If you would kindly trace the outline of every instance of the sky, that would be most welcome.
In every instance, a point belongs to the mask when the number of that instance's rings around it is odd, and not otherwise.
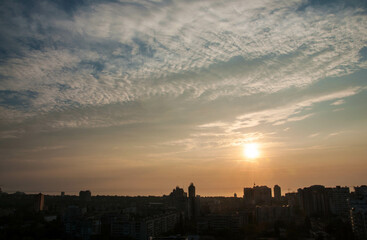
[[[316,184],[328,186],[355,186],[367,183],[367,2],[363,0],[259,0],[237,1],[143,0],[117,1],[5,0],[0,2],[0,187],[5,191],[57,193],[61,191],[72,194],[88,188],[93,194],[140,195],[168,195],[177,185],[186,189],[192,181],[195,185],[197,194],[204,196],[230,196],[236,193],[242,197],[244,187],[256,185],[281,186],[283,193]],[[256,142],[260,155],[251,160],[243,154],[245,145]]]

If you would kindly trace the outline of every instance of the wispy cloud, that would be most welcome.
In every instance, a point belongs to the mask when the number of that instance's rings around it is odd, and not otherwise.
[[[232,122],[216,122],[199,125],[199,130],[211,129],[211,132],[205,132],[201,134],[197,134],[192,136],[198,138],[198,142],[212,141],[221,146],[240,145],[248,141],[257,141],[271,136],[271,133],[257,133],[254,135],[252,128],[262,125],[270,124],[274,126],[281,125],[291,122],[295,122],[304,120],[314,116],[314,113],[302,113],[305,111],[310,111],[315,104],[327,101],[333,101],[358,94],[364,88],[357,87],[310,98],[297,102],[285,105],[275,108],[267,109],[244,114],[239,116]],[[308,136],[311,138],[318,136],[320,133],[316,133]],[[291,128],[287,127],[283,131],[287,131]],[[207,140],[202,136],[206,136]],[[191,143],[194,141],[191,138]]]
[[[39,152],[48,151],[61,150],[67,148],[66,146],[42,146],[44,147],[39,147],[29,150],[31,152]]]
[[[274,125],[279,125],[283,124],[287,122],[300,121],[310,117],[314,114],[312,113],[307,114],[299,116],[299,113],[303,110],[317,103],[343,98],[347,97],[352,96],[360,92],[363,88],[357,87],[337,92],[332,93],[325,95],[304,100],[300,102],[277,108],[273,109],[268,109],[257,112],[249,113],[239,116],[232,126],[232,130],[240,128],[254,127],[262,123],[271,123]]]
[[[339,131],[337,132],[333,132],[329,134],[326,138],[328,138],[340,135],[346,132],[344,131]]]
[[[73,6],[73,11],[66,12],[52,2],[42,1],[29,11],[25,5],[8,1],[2,3],[3,8],[1,33],[3,42],[10,43],[0,67],[0,89],[16,91],[37,91],[37,97],[29,100],[28,112],[38,113],[56,111],[83,106],[91,106],[138,101],[152,97],[168,95],[193,99],[211,100],[225,96],[238,96],[277,92],[290,87],[304,87],[324,77],[346,75],[366,65],[365,61],[361,63],[359,53],[366,38],[366,26],[360,23],[367,18],[359,7],[343,8],[334,3],[327,8],[319,8],[301,1],[263,1],[246,2],[232,1],[193,1],[189,4],[180,1],[162,2],[141,1],[95,2]],[[15,115],[11,118],[22,120],[22,116]],[[14,11],[16,17],[9,15],[10,10]]]
[[[330,104],[336,106],[341,105],[345,103],[345,100],[343,99],[339,99],[341,100],[338,100]]]
[[[4,139],[19,138],[24,132],[25,131],[20,129],[18,130],[13,130],[1,131],[0,134],[0,138]]]
[[[221,127],[226,126],[226,123],[222,122],[215,122],[211,123],[200,125],[197,127],[202,128],[210,128]]]
[[[313,138],[318,136],[321,134],[319,133],[314,133],[308,136],[309,138]]]

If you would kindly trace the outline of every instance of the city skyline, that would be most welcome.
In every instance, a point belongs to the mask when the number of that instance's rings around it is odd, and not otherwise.
[[[321,1],[315,0],[269,1],[167,1],[163,0],[111,1],[13,1],[7,0],[0,3],[0,187],[5,191],[43,192],[60,191],[77,193],[82,189],[89,189],[94,193],[114,195],[164,195],[176,185],[185,187],[192,181],[197,187],[196,192],[204,196],[241,196],[244,187],[254,185],[281,186],[282,193],[317,184],[328,186],[359,186],[367,183],[367,30],[366,1]]]
[[[37,190],[24,192],[23,193],[22,189],[6,191],[0,188],[3,193],[12,194],[18,193],[32,194],[36,194],[36,195],[41,193],[46,195],[55,196],[59,196],[60,194],[63,196],[76,196],[81,194],[81,192],[86,192],[86,191],[90,192],[92,196],[110,196],[133,197],[146,197],[155,196],[159,197],[164,196],[169,196],[169,192],[172,190],[168,190],[161,194],[148,194],[150,193],[145,194],[131,195],[101,192],[95,192],[90,188],[88,188],[76,191],[67,191],[47,190],[42,192]],[[307,188],[315,186],[322,186],[326,188],[335,188],[339,187],[346,188],[350,189],[350,192],[354,192],[356,188],[364,187],[367,185],[344,186],[346,185],[326,186],[320,184],[316,184],[308,186],[301,186],[296,189],[284,189],[280,186],[276,184],[276,185],[272,186],[262,185],[256,185],[255,183],[252,185],[245,186],[240,190],[228,195],[220,195],[210,194],[208,195],[197,193],[195,195],[203,197],[228,197],[243,198],[245,189],[259,188],[265,187],[270,189],[271,194],[272,198],[276,198],[274,188],[276,186],[280,188],[280,196],[284,197],[288,193],[297,193],[299,189]],[[193,183],[191,182],[190,184],[179,186],[181,185],[177,185],[172,189],[178,188],[182,189],[189,197],[189,188]]]

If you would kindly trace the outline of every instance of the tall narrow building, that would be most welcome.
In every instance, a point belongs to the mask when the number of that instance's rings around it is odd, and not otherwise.
[[[40,193],[36,195],[35,206],[35,211],[38,212],[43,211],[44,209],[44,195],[41,193]]]
[[[188,188],[189,198],[195,198],[195,187],[192,182]]]
[[[280,201],[281,199],[281,190],[280,186],[276,185],[274,187],[274,198],[276,201]]]
[[[195,189],[195,187],[192,182],[188,188],[189,197],[188,200],[188,219],[191,220],[195,220],[198,211],[197,207],[198,208],[196,200]]]
[[[243,197],[244,201],[248,204],[254,204],[254,189],[252,188],[244,188],[244,193]]]

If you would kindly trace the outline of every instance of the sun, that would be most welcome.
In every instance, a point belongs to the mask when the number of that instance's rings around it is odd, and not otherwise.
[[[256,143],[249,143],[244,145],[244,152],[243,152],[245,157],[250,159],[254,159],[258,157],[259,157],[260,154],[258,148],[258,144]]]

